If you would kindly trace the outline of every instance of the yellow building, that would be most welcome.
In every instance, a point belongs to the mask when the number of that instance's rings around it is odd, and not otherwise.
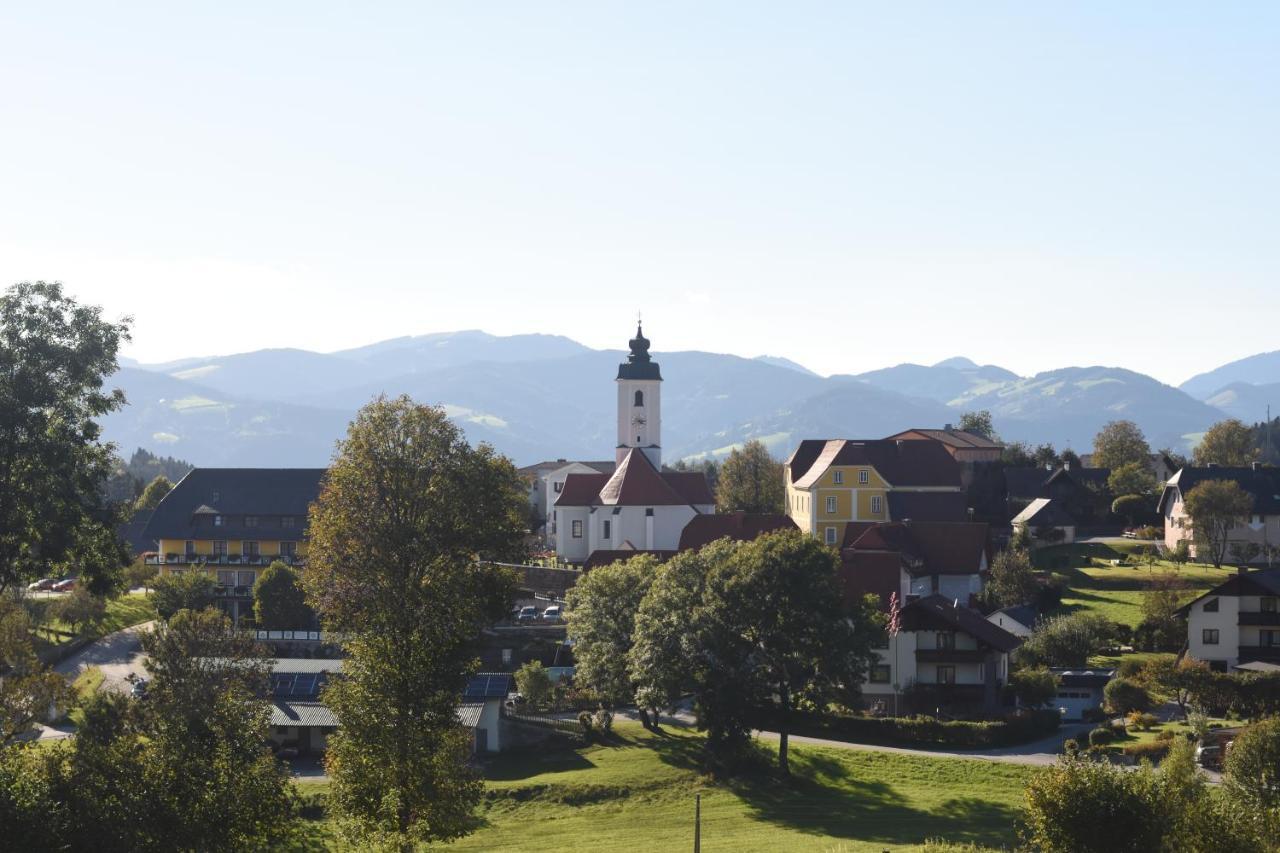
[[[815,439],[802,441],[785,465],[787,513],[797,526],[835,547],[843,544],[848,524],[856,522],[872,523],[910,519],[921,521],[968,521],[959,465],[940,443],[930,441]]]
[[[305,564],[307,552],[306,530],[309,507],[317,499],[325,469],[235,469],[199,468],[190,471],[157,506],[146,527],[145,537],[158,542],[158,552],[146,559],[160,566],[161,574],[201,571],[216,577],[219,602],[234,619],[251,610],[252,588],[260,572],[275,560],[297,566]]]

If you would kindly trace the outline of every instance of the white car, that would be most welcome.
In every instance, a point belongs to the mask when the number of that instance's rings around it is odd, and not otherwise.
[[[562,618],[562,608],[558,605],[548,606],[543,612],[542,617],[543,620],[558,620]]]

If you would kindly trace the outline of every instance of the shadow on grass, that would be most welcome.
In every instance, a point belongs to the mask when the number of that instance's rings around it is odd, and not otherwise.
[[[544,774],[590,769],[596,765],[578,749],[568,745],[551,748],[534,746],[526,749],[510,750],[485,765],[483,772],[484,779],[491,781],[518,781]]]

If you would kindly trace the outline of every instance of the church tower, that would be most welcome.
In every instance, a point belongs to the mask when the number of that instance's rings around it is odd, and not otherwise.
[[[625,363],[620,364],[616,381],[618,390],[618,409],[617,413],[618,441],[615,458],[619,466],[631,448],[640,448],[655,468],[661,470],[661,425],[660,392],[661,378],[658,364],[650,359],[649,351],[650,343],[644,336],[638,323],[636,337],[630,341],[630,353]]]

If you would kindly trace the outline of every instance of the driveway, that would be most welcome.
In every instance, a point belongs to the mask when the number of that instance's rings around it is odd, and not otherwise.
[[[54,667],[56,672],[72,679],[90,667],[98,667],[104,675],[103,687],[126,693],[130,685],[127,677],[131,674],[138,677],[145,676],[141,646],[140,634],[154,627],[156,622],[152,621],[130,627],[108,635],[96,641]]]

